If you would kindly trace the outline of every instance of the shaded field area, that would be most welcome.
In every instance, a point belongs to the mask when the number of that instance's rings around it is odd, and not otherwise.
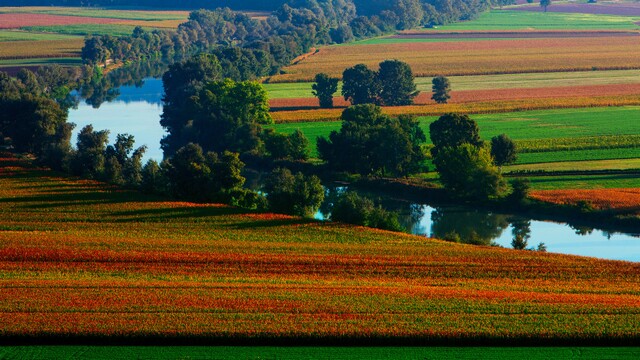
[[[269,82],[312,81],[316,73],[323,72],[339,78],[346,68],[363,63],[375,69],[381,61],[388,59],[398,59],[408,63],[417,77],[495,74],[543,72],[634,69],[640,68],[640,50],[637,37],[603,37],[599,38],[518,39],[514,40],[453,42],[448,43],[436,42],[423,42],[376,45],[328,46],[294,65],[285,68],[286,74],[271,77]]]
[[[608,348],[590,347],[522,347],[518,348],[472,347],[324,347],[196,347],[189,346],[179,347],[159,347],[52,346],[33,346],[29,347],[0,347],[0,358],[33,358],[37,357],[66,358],[81,356],[96,359],[135,358],[170,359],[183,358],[203,359],[207,358],[224,359],[263,359],[267,358],[280,359],[348,359],[360,358],[381,359],[415,359],[419,358],[448,359],[490,360],[512,358],[542,359],[559,358],[570,360],[579,360],[611,358],[622,360],[635,360],[640,354],[640,348],[612,347]]]
[[[0,163],[0,332],[3,339],[63,339],[69,341],[123,339],[142,342],[155,340],[220,341],[282,341],[292,344],[317,341],[374,344],[409,342],[427,344],[441,341],[515,343],[635,343],[638,338],[637,324],[640,318],[640,264],[457,244],[414,236],[271,214],[254,213],[230,207],[166,201],[88,181],[77,180],[32,167],[5,154]]]

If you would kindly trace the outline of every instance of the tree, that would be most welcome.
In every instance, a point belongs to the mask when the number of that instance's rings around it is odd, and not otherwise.
[[[540,0],[540,6],[544,8],[544,12],[547,12],[547,7],[551,5],[551,0]]]
[[[338,88],[338,78],[331,78],[328,74],[320,73],[315,76],[315,82],[312,86],[312,92],[314,96],[318,97],[321,108],[333,108],[333,96]]]
[[[421,145],[426,139],[416,120],[410,117],[392,118],[382,113],[381,108],[372,104],[352,106],[344,110],[341,117],[343,121],[340,131],[332,131],[327,139],[323,137],[318,138],[317,146],[321,158],[326,161],[333,169],[366,175],[375,174],[379,175],[390,174],[402,176],[415,172],[420,168],[425,158]]]
[[[530,226],[531,224],[529,220],[519,219],[515,219],[512,223],[512,231],[513,239],[511,243],[512,247],[516,250],[526,250],[528,245],[528,240],[530,239],[530,235],[531,231]]]
[[[331,220],[352,224],[393,231],[405,231],[399,222],[397,213],[384,210],[380,205],[376,207],[370,199],[363,197],[352,191],[348,191],[340,196],[337,201],[333,204],[331,211]]]
[[[437,103],[442,104],[446,104],[450,98],[450,83],[449,79],[443,76],[438,76],[432,79],[432,99]]]
[[[416,88],[412,71],[409,65],[404,62],[396,60],[387,60],[380,63],[380,68],[378,72],[378,81],[380,85],[380,99],[382,103],[387,106],[400,106],[413,104],[413,100],[419,93]]]
[[[301,173],[294,175],[286,167],[273,170],[266,182],[264,190],[267,194],[267,198],[269,205],[269,209],[274,212],[309,217],[315,213],[324,199],[324,190],[319,178],[314,175],[308,177]]]
[[[352,105],[367,104],[377,103],[381,85],[379,82],[376,72],[371,70],[365,64],[359,64],[347,69],[343,73],[343,81],[342,94],[345,100],[350,101]]]
[[[262,145],[260,134],[262,133],[261,124],[268,124],[272,122],[269,110],[267,94],[262,85],[254,82],[235,82],[229,79],[222,81],[207,82],[195,95],[190,97],[184,105],[182,111],[188,116],[183,116],[187,121],[180,127],[167,127],[169,133],[163,140],[163,147],[166,157],[172,154],[171,150],[176,146],[191,143],[199,144],[205,152],[211,151],[220,153],[226,150],[242,153],[253,152],[259,152]]]
[[[94,131],[92,125],[86,125],[80,132],[77,137],[77,150],[73,157],[71,165],[72,173],[90,179],[98,179],[102,177],[104,173],[106,161],[105,152],[108,141],[109,134],[109,130]]]
[[[469,143],[464,143],[455,147],[443,147],[434,157],[433,162],[440,176],[440,180],[447,190],[458,197],[465,198],[471,198],[482,200],[499,195],[505,190],[505,184],[498,170],[493,163],[490,153],[486,148],[475,146]]]
[[[500,168],[505,165],[511,164],[516,161],[517,157],[516,145],[514,141],[505,134],[501,134],[491,139],[491,154],[494,159],[494,163]]]
[[[525,202],[529,194],[530,188],[530,180],[521,178],[515,178],[510,183],[512,190],[511,194],[509,194],[509,200],[515,203],[520,203]]]
[[[434,122],[430,124],[430,137],[434,146],[431,150],[432,155],[435,157],[440,150],[445,147],[450,147],[454,148],[463,144],[467,143],[473,146],[481,146],[484,142],[480,139],[479,132],[479,128],[477,124],[474,120],[470,119],[468,115],[462,115],[453,113],[449,113],[442,116]]]

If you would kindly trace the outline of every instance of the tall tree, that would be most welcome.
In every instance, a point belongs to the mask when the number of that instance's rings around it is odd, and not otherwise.
[[[449,79],[443,76],[438,76],[432,79],[432,100],[433,100],[440,104],[446,104],[450,98],[450,83]]]
[[[516,145],[512,139],[505,134],[501,134],[491,139],[491,154],[494,159],[494,163],[500,168],[505,165],[511,164],[516,161],[517,157]]]
[[[480,138],[478,124],[467,115],[462,115],[453,113],[449,113],[441,116],[438,120],[430,124],[430,137],[434,146],[431,151],[434,158],[440,150],[446,147],[456,147],[466,143],[476,146],[480,146],[484,143]]]
[[[380,68],[378,72],[378,78],[380,85],[380,98],[383,104],[387,106],[397,106],[413,104],[413,99],[417,96],[419,92],[416,87],[414,80],[414,76],[410,67],[407,63],[397,60],[387,60],[380,63]]]
[[[381,85],[375,71],[371,70],[364,64],[359,64],[347,69],[343,73],[343,81],[342,94],[346,100],[350,101],[352,105],[368,104],[377,103]]]
[[[551,0],[540,0],[540,6],[544,8],[544,12],[547,12],[547,7],[551,5]]]
[[[318,97],[321,108],[333,108],[333,95],[337,92],[339,79],[335,78],[332,78],[328,75],[324,73],[320,73],[315,75],[315,82],[312,86],[312,92],[314,96]]]

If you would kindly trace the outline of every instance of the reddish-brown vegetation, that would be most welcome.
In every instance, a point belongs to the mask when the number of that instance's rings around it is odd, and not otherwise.
[[[42,26],[59,25],[82,24],[108,24],[123,21],[118,19],[71,16],[40,14],[9,13],[5,14],[0,14],[0,29],[4,29],[19,28],[29,26]]]
[[[455,340],[472,338],[497,339],[507,342],[513,339],[618,340],[632,341],[638,337],[637,327],[640,316],[640,271],[638,264],[450,243],[410,235],[254,212],[228,207],[164,201],[93,182],[63,178],[44,170],[25,167],[23,162],[0,154],[0,273],[0,336],[128,336],[153,337],[292,338],[407,337]]]
[[[79,37],[74,39],[64,40],[28,41],[20,41],[0,42],[0,59],[14,59],[37,58],[75,57],[80,56],[80,52],[84,44],[84,38]]]
[[[616,189],[598,189],[584,190],[580,189],[570,190],[557,190],[535,191],[531,193],[531,197],[538,200],[556,204],[569,205],[586,204],[598,210],[613,210],[621,212],[640,214],[640,188],[620,188]]]
[[[500,89],[482,90],[452,91],[451,95],[450,104],[460,103],[515,100],[554,98],[574,98],[610,96],[616,96],[640,94],[640,84],[610,84],[608,85],[578,86],[558,87],[530,88],[520,88]],[[270,105],[273,110],[296,109],[308,109],[320,107],[317,98],[290,98],[288,99],[270,99]],[[421,92],[415,99],[416,105],[421,105],[436,104],[431,98],[432,94],[429,92]],[[342,97],[334,97],[334,106],[339,107],[345,107],[351,104]]]

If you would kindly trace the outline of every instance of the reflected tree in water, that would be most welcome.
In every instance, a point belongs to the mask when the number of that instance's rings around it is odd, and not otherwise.
[[[511,220],[512,224],[512,232],[513,238],[511,244],[514,249],[519,250],[523,250],[527,249],[529,238],[530,240],[531,228],[531,222],[528,220],[520,218],[514,218]]]
[[[500,236],[509,225],[505,215],[482,212],[456,211],[444,211],[441,209],[435,209],[432,213],[432,221],[431,236],[437,238],[458,241],[465,243],[480,245],[491,245],[492,241]]]

